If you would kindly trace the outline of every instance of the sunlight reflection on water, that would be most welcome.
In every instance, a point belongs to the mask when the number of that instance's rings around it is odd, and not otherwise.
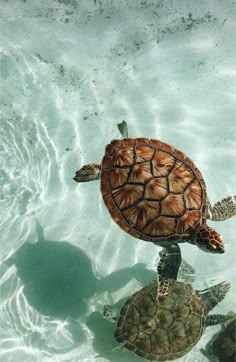
[[[114,327],[102,319],[100,313],[104,304],[111,303],[134,292],[154,274],[160,249],[124,234],[110,218],[103,204],[99,189],[99,182],[78,185],[72,180],[75,170],[85,163],[100,162],[105,146],[111,139],[120,137],[116,124],[124,120],[128,121],[130,137],[160,138],[185,152],[197,165],[205,177],[209,197],[212,203],[234,192],[236,163],[235,144],[236,133],[234,125],[235,109],[234,79],[235,73],[234,23],[231,18],[232,9],[217,1],[214,7],[203,2],[188,4],[188,7],[160,1],[154,2],[127,3],[123,1],[95,2],[89,0],[82,3],[75,1],[59,1],[43,2],[40,8],[27,2],[8,1],[0,4],[0,14],[3,29],[0,54],[1,88],[0,94],[1,112],[0,154],[1,158],[0,182],[1,230],[1,260],[9,259],[27,242],[39,242],[43,236],[37,233],[36,219],[42,225],[45,239],[52,242],[57,253],[57,243],[67,242],[85,252],[93,266],[93,275],[88,286],[93,292],[85,295],[79,306],[84,310],[76,320],[70,316],[62,319],[41,313],[28,298],[27,290],[34,290],[34,285],[28,284],[20,276],[20,272],[13,262],[1,265],[1,305],[3,329],[1,358],[5,361],[17,360],[22,361],[84,361],[139,361],[138,357],[126,352],[111,352],[117,345],[113,339]],[[226,254],[218,256],[205,254],[193,246],[186,244],[181,245],[183,256],[196,270],[195,286],[201,289],[225,279],[232,282],[231,292],[217,310],[227,313],[229,309],[235,309],[235,262],[235,220],[231,219],[221,223],[208,223],[221,233],[226,241]],[[195,349],[180,361],[207,361],[199,352],[212,333],[209,328]],[[38,274],[36,280],[42,282],[42,288],[55,277],[51,269],[42,280]],[[89,274],[81,272],[85,286]],[[67,275],[57,272],[61,283]],[[114,272],[113,280],[102,284]],[[71,262],[65,248],[65,261]],[[98,288],[96,278],[101,281]]]

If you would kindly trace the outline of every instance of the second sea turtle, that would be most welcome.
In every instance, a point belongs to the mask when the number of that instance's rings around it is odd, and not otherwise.
[[[144,359],[152,361],[162,361],[173,360],[182,357],[194,347],[201,337],[206,327],[216,325],[232,318],[233,317],[228,315],[214,314],[208,315],[211,310],[224,298],[230,287],[229,283],[223,282],[201,291],[195,291],[190,284],[179,282],[175,283],[169,295],[158,300],[156,299],[157,285],[157,280],[149,284],[131,296],[122,307],[118,319],[114,316],[114,312],[111,306],[105,306],[104,311],[104,317],[117,322],[115,333],[115,339],[124,347],[132,351]]]

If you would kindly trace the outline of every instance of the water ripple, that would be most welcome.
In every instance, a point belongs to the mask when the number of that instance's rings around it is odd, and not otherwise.
[[[58,158],[56,149],[49,137],[45,125],[38,121],[38,117],[34,116],[30,117],[15,112],[6,107],[2,113],[1,151],[2,158],[1,177],[0,177],[2,196],[0,201],[1,205],[1,221],[2,235],[5,241],[6,253],[9,245],[8,240],[12,240],[17,239],[13,236],[17,233],[18,237],[24,233],[26,238],[30,232],[27,228],[30,228],[30,220],[35,213],[37,213],[45,202],[47,191],[48,193],[49,182],[52,172],[52,160],[58,163]]]
[[[24,293],[24,288],[19,281],[19,279],[16,280],[12,272],[7,281],[7,275],[4,284],[11,293],[10,297],[5,294],[6,300],[1,300],[1,326],[4,332],[2,333],[1,344],[2,349],[1,356],[6,361],[8,355],[15,354],[21,349],[27,354],[29,353],[35,356],[36,359],[40,354],[45,356],[58,355],[65,355],[71,351],[73,351],[78,347],[76,342],[73,341],[70,320],[66,321],[54,320],[52,318],[42,315],[29,305]],[[1,288],[1,295],[4,295],[4,288]],[[9,286],[15,284],[14,287],[9,289]]]
[[[99,275],[100,289],[92,289],[84,302],[88,305],[87,312],[75,321],[68,318],[61,320],[40,314],[29,302],[24,284],[19,278],[14,265],[1,265],[1,294],[2,358],[5,362],[14,360],[37,361],[107,361],[122,362],[126,359],[137,361],[136,357],[124,352],[111,353],[116,344],[113,337],[114,327],[105,323],[100,314],[102,305],[126,296],[153,277],[143,266],[156,270],[156,258],[160,249],[125,234],[110,218],[101,198],[98,183],[76,185],[72,179],[75,171],[84,163],[100,162],[105,146],[111,139],[120,137],[116,124],[124,119],[128,122],[130,136],[159,138],[173,145],[191,157],[202,172],[207,184],[208,194],[212,203],[235,191],[235,96],[234,91],[235,69],[235,51],[233,33],[235,22],[231,16],[234,4],[228,5],[218,2],[207,10],[204,2],[192,3],[187,7],[173,2],[158,2],[94,1],[81,2],[74,0],[42,0],[39,6],[30,2],[8,0],[0,3],[1,26],[0,63],[1,88],[0,97],[1,110],[0,157],[0,198],[1,260],[8,258],[26,242],[42,241],[36,231],[35,218],[42,222],[49,244],[57,245],[65,241],[80,247],[95,263],[94,273]],[[232,219],[221,223],[209,223],[224,236],[227,246],[226,254],[219,256],[209,255],[188,244],[181,245],[183,256],[196,270],[195,286],[201,289],[226,278],[232,285],[231,291],[218,311],[226,312],[234,305],[235,285],[235,225]],[[196,347],[184,360],[205,361]],[[200,343],[204,344],[211,334],[209,328]],[[82,275],[81,278],[88,282],[88,274]],[[115,273],[115,279],[108,279]]]

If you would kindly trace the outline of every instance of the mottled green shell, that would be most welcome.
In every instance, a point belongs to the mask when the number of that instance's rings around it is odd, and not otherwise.
[[[142,289],[129,298],[121,310],[115,333],[116,340],[127,348],[143,358],[153,361],[161,361],[172,360],[180,357],[187,353],[198,341],[202,335],[206,324],[207,311],[204,306],[202,299],[197,295],[190,284],[185,284],[176,282],[172,291],[168,296],[158,301],[156,300],[157,286],[157,282],[153,282]]]

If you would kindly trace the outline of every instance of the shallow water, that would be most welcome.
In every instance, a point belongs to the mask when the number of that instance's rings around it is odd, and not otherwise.
[[[1,361],[141,361],[137,356],[125,351],[111,352],[117,345],[113,337],[114,326],[100,316],[104,304],[114,303],[128,296],[155,277],[155,270],[160,249],[123,233],[109,217],[101,199],[98,182],[78,185],[72,179],[75,171],[84,163],[100,161],[106,143],[120,136],[116,125],[123,120],[127,120],[130,135],[136,137],[143,136],[162,139],[180,149],[193,159],[204,176],[212,204],[226,195],[235,193],[236,161],[236,135],[235,118],[236,108],[235,33],[235,2],[205,1],[130,1],[57,0],[35,2],[2,0],[0,4],[0,105],[0,142],[1,270]],[[208,222],[224,236],[227,248],[224,255],[209,255],[188,244],[181,245],[183,256],[196,270],[195,286],[200,289],[224,280],[231,282],[231,291],[213,312],[218,313],[235,310],[235,218],[218,223]],[[208,361],[199,351],[220,327],[208,328],[197,346],[180,361]]]

